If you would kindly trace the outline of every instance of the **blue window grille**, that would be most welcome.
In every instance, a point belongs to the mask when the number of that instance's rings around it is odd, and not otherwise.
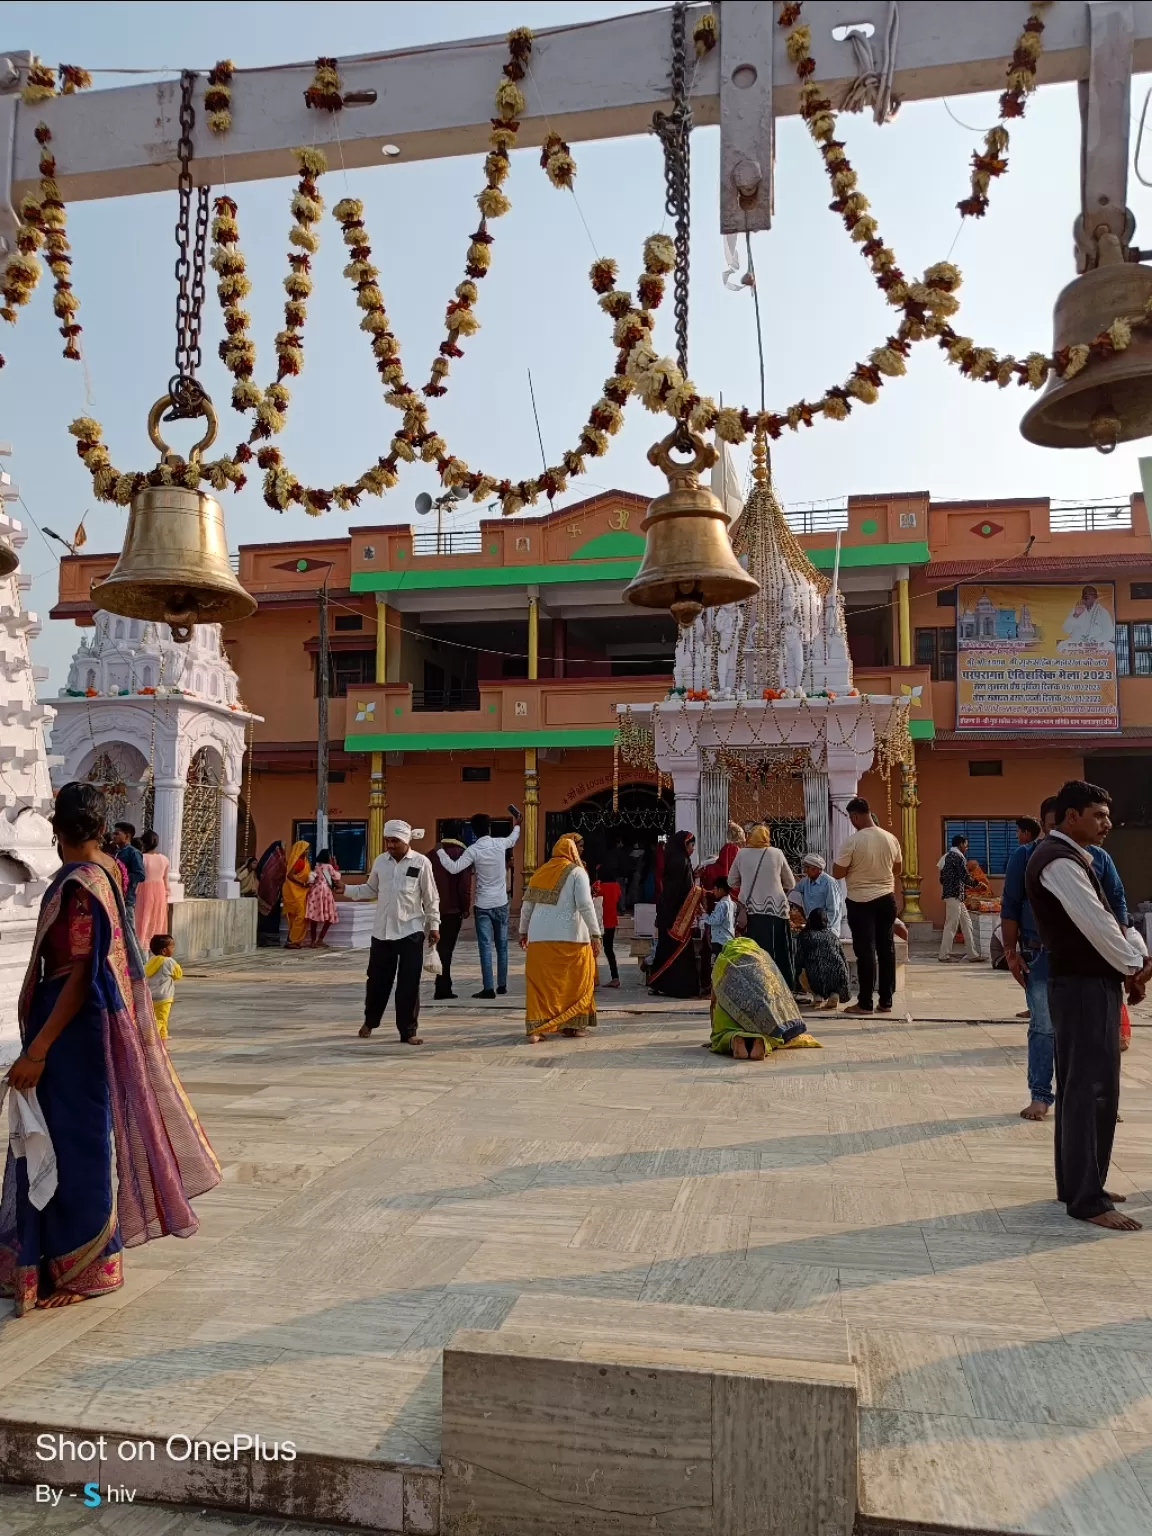
[[[946,819],[944,825],[944,852],[951,846],[953,836],[962,835],[968,838],[967,857],[978,861],[985,873],[991,876],[1002,876],[1005,872],[1008,860],[1017,845],[1017,830],[1014,818],[994,818],[990,819]]]

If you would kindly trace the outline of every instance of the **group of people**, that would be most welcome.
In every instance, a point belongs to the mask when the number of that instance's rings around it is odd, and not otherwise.
[[[310,860],[310,843],[301,839],[293,843],[286,855],[282,841],[273,841],[259,859],[249,859],[240,872],[241,897],[254,897],[258,902],[257,941],[260,946],[279,947],[282,917],[288,919],[286,949],[325,948],[328,931],[338,919],[339,913],[333,894],[339,879],[340,871],[330,850],[325,848],[317,852],[314,866]]]
[[[1111,826],[1109,793],[1098,785],[1072,780],[1040,805],[1039,823],[1023,816],[1018,822],[1018,844],[1007,864],[1001,901],[1001,932],[1006,963],[1025,991],[1029,1017],[1027,1066],[1030,1101],[1020,1113],[1028,1120],[1044,1120],[1053,1104],[1057,1196],[1072,1217],[1117,1230],[1137,1230],[1141,1224],[1114,1208],[1124,1197],[1105,1186],[1119,1110],[1120,1060],[1124,1045],[1125,1004],[1141,1001],[1152,972],[1144,940],[1129,921],[1124,888],[1114,864],[1102,845]]]
[[[741,935],[768,954],[789,993],[810,996],[829,1010],[849,1000],[848,977],[840,940],[845,919],[852,937],[859,982],[858,998],[848,1013],[891,1012],[896,980],[895,939],[899,921],[898,882],[902,858],[899,840],[876,824],[866,800],[856,798],[846,808],[853,830],[836,856],[831,873],[822,854],[808,851],[801,860],[803,874],[798,880],[765,824],[754,824],[748,832],[733,822],[717,860],[697,870],[692,864],[697,840],[691,832],[678,832],[667,846],[656,906],[656,942],[649,973],[649,989],[657,994],[680,997],[711,994],[713,963],[725,944]],[[701,923],[708,931],[697,958],[694,939]]]

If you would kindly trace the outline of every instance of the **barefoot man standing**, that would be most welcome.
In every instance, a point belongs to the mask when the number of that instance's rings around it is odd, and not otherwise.
[[[1071,1217],[1115,1230],[1138,1230],[1141,1224],[1113,1208],[1126,1197],[1106,1191],[1105,1182],[1111,1156],[1119,1099],[1121,1001],[1125,988],[1130,1002],[1142,1000],[1152,964],[1129,942],[1108,905],[1087,848],[1103,840],[1111,826],[1108,791],[1082,781],[1068,781],[1056,797],[1054,830],[1038,844],[1028,861],[1025,880],[1028,900],[1049,960],[1048,996],[1056,1056],[1055,1157],[1057,1196]]]

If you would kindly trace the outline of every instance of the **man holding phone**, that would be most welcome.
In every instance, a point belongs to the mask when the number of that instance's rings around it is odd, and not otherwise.
[[[473,996],[480,999],[492,999],[507,992],[509,899],[506,872],[506,853],[514,847],[520,836],[520,811],[511,804],[508,808],[515,824],[509,837],[492,837],[491,818],[485,812],[472,815],[470,823],[475,840],[457,860],[450,859],[442,848],[437,850],[436,857],[448,874],[457,875],[470,868],[475,872],[473,906],[482,976],[482,990]],[[492,950],[496,949],[494,975]]]

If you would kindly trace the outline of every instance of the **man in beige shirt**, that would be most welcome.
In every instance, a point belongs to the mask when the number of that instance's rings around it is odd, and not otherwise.
[[[896,893],[897,878],[902,869],[902,849],[897,837],[875,824],[867,800],[855,797],[845,808],[854,829],[836,856],[832,874],[846,882],[846,912],[856,959],[859,989],[857,1003],[845,1011],[852,1014],[873,1014],[873,992],[877,993],[877,1011],[886,1013],[892,1010],[896,979],[894,926],[899,911]]]

